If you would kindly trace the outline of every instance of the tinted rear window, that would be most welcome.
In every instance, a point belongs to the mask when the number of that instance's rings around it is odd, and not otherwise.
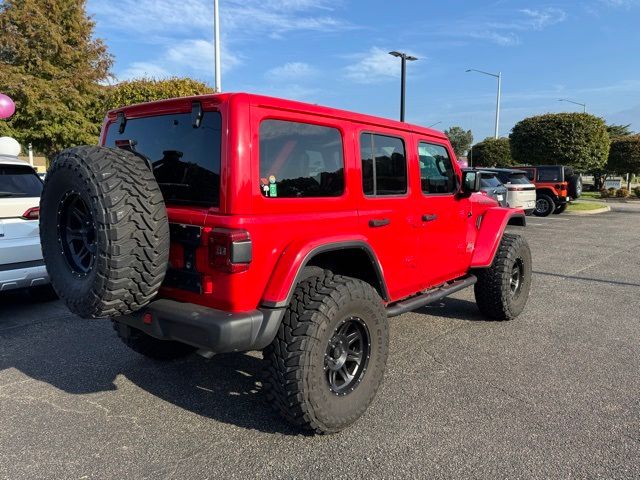
[[[559,182],[563,181],[562,178],[562,171],[561,167],[538,167],[537,172],[537,180],[540,182]]]
[[[513,184],[530,184],[530,182],[525,173],[515,173],[509,175],[509,182]]]
[[[15,165],[0,165],[0,198],[23,197],[38,197],[41,195],[43,184],[32,168],[25,166]]]
[[[297,122],[277,120],[265,120],[260,125],[260,186],[263,196],[284,198],[323,197],[340,196],[344,190],[344,164],[342,138],[339,130],[329,127]]]
[[[221,116],[219,112],[204,112],[200,127],[194,128],[191,113],[166,115],[127,120],[124,132],[120,134],[116,122],[109,127],[105,142],[106,146],[115,147],[118,140],[129,140],[135,143],[134,150],[147,158],[153,167],[155,177],[158,182],[166,203],[199,204],[210,206],[219,206],[221,155]]]
[[[361,154],[363,185],[364,194],[369,196],[382,195],[399,195],[407,193],[407,168],[404,141],[400,138],[378,134],[365,133],[361,134]]]
[[[500,181],[495,175],[483,173],[481,176],[481,183],[482,187],[498,187],[502,185]]]

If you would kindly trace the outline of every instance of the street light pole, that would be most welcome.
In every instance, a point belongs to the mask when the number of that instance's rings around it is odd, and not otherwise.
[[[495,133],[494,135],[495,139],[499,139],[499,126],[500,114],[501,92],[501,71],[496,74],[491,73],[475,69],[467,69],[466,72],[475,72],[491,76],[497,78],[498,83],[497,88],[496,112],[495,119]]]
[[[501,72],[499,72],[498,75],[498,83],[497,96],[496,105],[495,128],[495,139],[499,139],[499,127],[500,113],[501,91]]]
[[[583,113],[586,113],[586,104],[566,99],[559,99],[557,100],[562,102],[562,101],[579,105],[583,107]]]
[[[414,61],[418,58],[401,52],[393,51],[389,53],[390,55],[401,58],[401,87],[400,110],[400,121],[404,123],[405,115],[405,107],[406,85],[406,61]]]
[[[215,89],[216,93],[221,93],[221,60],[220,43],[219,10],[218,0],[214,0],[214,45],[215,67]]]

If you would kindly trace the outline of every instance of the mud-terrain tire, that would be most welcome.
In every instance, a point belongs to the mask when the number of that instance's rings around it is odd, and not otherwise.
[[[157,293],[166,273],[170,245],[167,213],[160,190],[151,171],[143,159],[128,151],[94,146],[82,146],[65,150],[56,157],[46,177],[40,204],[40,231],[43,254],[52,285],[58,295],[72,312],[84,318],[116,317],[134,312],[149,303]]]
[[[563,213],[566,209],[568,205],[569,204],[565,203],[557,206],[553,212],[553,214],[559,214]]]
[[[479,269],[474,272],[478,279],[474,287],[474,292],[477,305],[480,310],[486,317],[496,320],[510,320],[518,316],[523,310],[527,302],[531,285],[532,263],[530,248],[525,238],[515,234],[505,233],[502,239],[492,265],[485,269]]]
[[[364,413],[372,401],[382,381],[386,364],[389,338],[387,317],[381,298],[372,286],[358,279],[336,275],[325,269],[321,275],[307,278],[298,285],[274,341],[264,350],[265,372],[264,388],[267,400],[285,419],[304,430],[321,434],[335,433],[352,424]],[[344,367],[346,374],[353,374],[351,380],[339,373]],[[359,356],[360,363],[349,360]]]
[[[569,196],[573,199],[577,199],[581,196],[583,188],[583,182],[581,174],[574,174],[567,179],[568,185],[568,190]]]
[[[183,358],[195,352],[198,348],[182,343],[173,341],[157,339],[135,328],[133,328],[114,320],[113,325],[115,331],[124,344],[137,353],[152,359],[160,361],[169,361]]]
[[[536,201],[536,207],[534,211],[534,215],[541,217],[547,217],[553,212],[556,207],[555,203],[551,196],[544,194],[538,194]]]

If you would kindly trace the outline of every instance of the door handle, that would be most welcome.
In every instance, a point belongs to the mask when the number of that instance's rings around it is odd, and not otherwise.
[[[371,219],[369,222],[369,226],[373,228],[378,227],[386,226],[386,225],[390,224],[390,219],[386,218],[382,218],[384,219]]]
[[[429,222],[433,221],[437,219],[437,215],[435,214],[424,214],[426,215],[422,215],[422,221],[425,222]]]

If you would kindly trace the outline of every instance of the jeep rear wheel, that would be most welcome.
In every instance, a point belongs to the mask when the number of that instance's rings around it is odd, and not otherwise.
[[[55,291],[73,313],[86,318],[114,317],[134,312],[149,303],[157,293],[166,273],[169,251],[169,225],[162,196],[152,172],[144,160],[131,152],[101,147],[82,146],[63,151],[55,160],[47,175],[40,205],[40,233],[44,259]]]
[[[301,282],[296,289],[274,342],[264,352],[266,368],[265,387],[267,398],[275,409],[293,424],[318,433],[334,433],[346,428],[362,415],[372,401],[382,381],[388,352],[388,331],[387,316],[381,299],[374,288],[361,280],[335,275],[326,270],[319,276],[314,276]]]
[[[155,360],[164,361],[176,360],[187,356],[197,351],[196,347],[175,341],[157,339],[137,329],[121,323],[117,321],[113,321],[113,326],[118,336],[124,344],[136,352],[147,357]]]
[[[534,213],[536,216],[543,217],[549,216],[553,212],[555,208],[555,203],[552,198],[548,195],[544,194],[538,194],[536,202],[536,207]]]
[[[530,248],[523,236],[505,233],[502,239],[492,265],[488,268],[475,271],[478,280],[474,287],[475,298],[480,311],[486,316],[495,320],[509,320],[518,316],[523,310],[527,302],[531,285],[532,265]]]

